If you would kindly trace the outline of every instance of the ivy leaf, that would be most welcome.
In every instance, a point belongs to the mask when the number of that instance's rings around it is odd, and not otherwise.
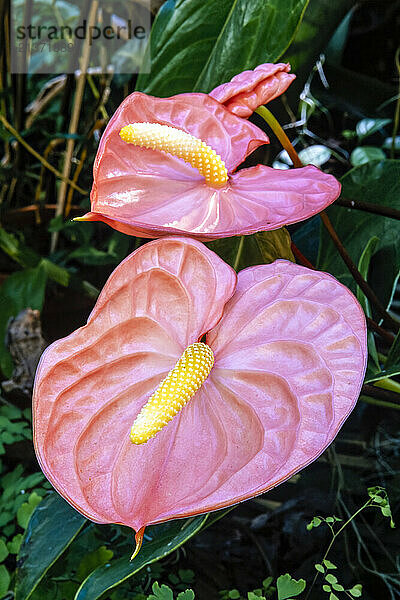
[[[195,596],[195,595],[193,591],[188,589],[184,591],[179,593],[177,599],[178,600],[194,600]]]
[[[321,524],[322,520],[318,517],[313,517],[312,521],[306,526],[307,530],[309,531],[317,527]]]
[[[277,582],[278,600],[287,600],[293,596],[296,596],[303,592],[306,586],[306,583],[304,579],[295,580],[288,573],[277,578]]]
[[[383,515],[384,516],[390,518],[390,527],[393,528],[396,526],[393,520],[392,515],[389,499],[386,490],[379,486],[368,488],[368,494],[373,501],[380,509]]]
[[[337,566],[328,560],[324,558],[323,563],[327,569],[337,569]]]
[[[155,582],[152,587],[153,594],[148,595],[148,600],[174,600],[172,591],[169,587],[165,585],[159,586],[158,582]]]
[[[32,492],[29,497],[28,502],[23,503],[20,507],[17,512],[17,521],[20,526],[24,529],[26,529],[32,514],[38,504],[42,501],[42,497],[37,494],[36,492]]]
[[[357,584],[347,591],[354,597],[357,598],[361,597],[362,593],[362,586],[361,584]]]

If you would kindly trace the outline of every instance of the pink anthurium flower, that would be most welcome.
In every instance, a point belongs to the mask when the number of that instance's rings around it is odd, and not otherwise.
[[[246,90],[241,77],[249,77],[249,88],[255,88],[255,99],[251,105],[264,98],[268,90],[268,83],[263,83],[266,65],[259,70],[238,76],[241,81],[225,84],[227,92],[220,94],[217,89],[210,95],[198,93],[181,94],[170,98],[157,98],[140,93],[133,93],[124,100],[110,121],[102,137],[94,165],[94,180],[91,196],[91,212],[76,220],[102,221],[127,234],[151,238],[173,235],[186,235],[203,241],[275,229],[311,217],[333,202],[340,195],[340,185],[336,179],[313,166],[283,171],[262,165],[238,170],[239,165],[258,147],[269,142],[265,133],[255,125],[231,112],[231,105],[226,106],[211,96],[216,93],[225,102],[231,92]],[[275,96],[279,91],[279,85],[286,85],[290,76],[286,71],[286,65],[276,65],[275,83]],[[265,88],[264,92],[258,91],[257,85]]]
[[[245,71],[233,77],[231,81],[221,85],[214,89],[209,95],[217,100],[221,103],[231,112],[237,116],[247,118],[260,106],[266,104],[285,92],[296,76],[289,73],[291,65],[282,63],[275,64],[271,63],[265,63],[257,67],[252,71]]]
[[[44,473],[62,496],[89,519],[101,523],[122,523],[136,530],[138,547],[146,525],[214,510],[240,502],[273,488],[316,459],[334,438],[358,398],[367,362],[365,315],[351,292],[329,275],[282,260],[270,264],[247,268],[238,275],[211,250],[194,240],[179,237],[153,241],[139,248],[118,266],[108,280],[86,325],[50,346],[43,355],[36,376],[33,403],[35,451]]]

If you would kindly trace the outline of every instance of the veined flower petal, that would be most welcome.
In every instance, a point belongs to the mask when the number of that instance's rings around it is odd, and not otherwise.
[[[232,294],[236,283],[236,273],[215,254],[196,241],[171,238],[162,242],[152,242],[140,248],[117,267],[106,284],[86,325],[67,337],[52,344],[44,353],[37,371],[33,402],[34,422],[34,441],[38,459],[44,472],[56,489],[72,504],[91,519],[101,522],[112,522],[121,520],[111,498],[110,483],[114,463],[124,443],[125,425],[128,442],[131,426],[142,407],[177,361],[185,347],[196,341],[221,318],[224,304]],[[91,469],[92,462],[98,464],[96,472]]]
[[[219,257],[195,240],[169,238],[146,244],[120,264],[108,280],[86,326],[46,349],[37,372],[34,391],[34,443],[41,467],[53,485],[73,506],[94,521],[124,523],[138,531],[149,524],[214,510],[250,498],[278,484],[315,459],[327,447],[354,406],[361,387],[367,358],[365,321],[362,310],[350,291],[330,276],[284,261],[246,269],[239,274],[237,288],[235,273]],[[141,445],[132,444],[128,435],[138,413],[176,362],[185,347],[198,340],[209,329],[206,340],[216,359],[208,376],[187,403],[152,439]]]

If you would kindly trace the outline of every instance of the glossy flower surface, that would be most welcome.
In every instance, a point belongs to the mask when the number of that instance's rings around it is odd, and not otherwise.
[[[248,118],[259,106],[266,104],[285,92],[295,78],[294,74],[289,73],[291,65],[282,63],[275,64],[271,63],[265,63],[252,70],[245,71],[233,77],[231,81],[219,86],[210,92],[210,96],[214,98],[224,105],[230,112],[240,117]]]
[[[52,344],[43,355],[36,376],[33,404],[35,450],[44,473],[62,496],[88,518],[101,523],[122,523],[138,531],[149,524],[218,509],[257,495],[277,485],[316,459],[331,442],[354,406],[362,384],[367,355],[364,313],[350,291],[330,276],[280,259],[273,264],[251,267],[238,274],[200,242],[183,238],[170,238],[147,243],[121,263],[110,276],[86,325],[67,337]],[[137,446],[130,441],[130,430],[138,414],[188,346],[204,338],[216,359],[207,377],[183,409],[146,443]]]
[[[334,201],[340,195],[340,185],[333,176],[325,174],[314,166],[282,171],[262,165],[238,170],[238,166],[260,145],[268,143],[268,138],[264,132],[252,123],[233,114],[218,101],[206,94],[183,94],[170,98],[156,98],[140,93],[134,93],[125,99],[110,121],[102,137],[94,165],[94,180],[91,196],[91,212],[80,219],[102,221],[127,234],[152,238],[170,235],[186,235],[203,241],[275,229],[285,225],[303,220],[319,212]],[[190,135],[206,145],[218,154],[227,171],[227,182],[221,186],[210,185],[199,171],[183,159],[158,149],[136,145],[121,139],[121,130],[134,123],[160,124]]]

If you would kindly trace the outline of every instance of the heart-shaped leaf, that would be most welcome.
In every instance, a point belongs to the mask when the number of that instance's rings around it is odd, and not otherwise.
[[[306,586],[306,583],[304,579],[295,580],[288,573],[280,576],[277,581],[278,600],[286,600],[292,597],[292,596],[296,596],[303,592]]]

